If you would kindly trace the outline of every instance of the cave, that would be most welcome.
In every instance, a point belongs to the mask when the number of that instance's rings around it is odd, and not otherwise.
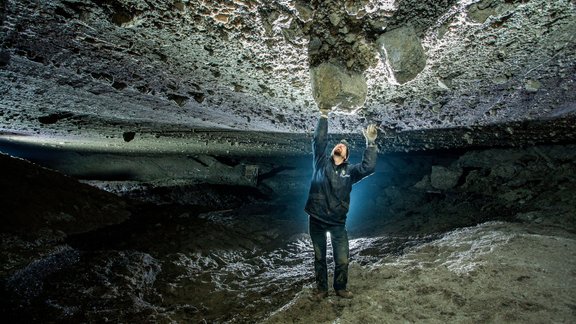
[[[5,0],[0,3],[0,164],[2,168],[0,204],[0,310],[6,323],[512,323],[571,323],[576,317],[576,9],[572,0],[202,0]],[[362,163],[367,143],[362,131],[375,124],[377,155],[374,172],[353,186],[346,221],[350,254],[348,287],[355,297],[341,299],[331,287],[325,300],[310,300],[315,288],[314,255],[305,208],[313,176],[313,141],[322,110],[328,117],[327,153],[345,138],[351,164]],[[328,243],[329,280],[334,277],[334,255]]]

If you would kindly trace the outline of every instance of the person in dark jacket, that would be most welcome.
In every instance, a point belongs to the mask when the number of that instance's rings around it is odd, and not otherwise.
[[[370,175],[374,172],[377,158],[377,147],[375,143],[377,132],[375,125],[370,125],[363,132],[367,145],[361,163],[355,164],[348,163],[349,152],[348,143],[344,140],[334,146],[330,154],[326,155],[328,124],[328,113],[331,109],[321,109],[321,116],[316,127],[313,140],[313,175],[305,210],[309,217],[309,231],[313,245],[315,257],[314,265],[316,285],[316,290],[310,299],[321,300],[328,296],[328,283],[326,255],[327,245],[327,233],[330,233],[335,265],[334,281],[333,286],[337,296],[345,298],[352,298],[353,294],[347,289],[349,252],[349,245],[346,227],[346,219],[349,208],[352,185]]]

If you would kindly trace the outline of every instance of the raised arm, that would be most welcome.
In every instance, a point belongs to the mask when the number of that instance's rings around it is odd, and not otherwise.
[[[372,174],[375,170],[376,163],[377,157],[377,146],[375,142],[377,135],[377,129],[375,125],[369,125],[366,130],[363,130],[363,134],[366,140],[366,148],[364,152],[362,162],[357,164],[353,166],[350,172],[352,179],[353,183],[357,182],[367,176]]]
[[[312,143],[313,149],[314,166],[315,168],[326,158],[325,153],[327,145],[328,120],[328,113],[321,110],[321,116],[318,120],[313,139]]]

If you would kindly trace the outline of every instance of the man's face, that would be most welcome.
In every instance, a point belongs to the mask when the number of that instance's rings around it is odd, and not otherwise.
[[[332,152],[332,156],[339,156],[343,158],[344,159],[346,159],[347,153],[347,149],[346,145],[342,144],[343,143],[339,143],[333,148]]]

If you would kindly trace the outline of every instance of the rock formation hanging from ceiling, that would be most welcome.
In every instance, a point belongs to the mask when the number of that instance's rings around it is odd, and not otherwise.
[[[576,24],[574,2],[569,0],[430,0],[426,1],[398,0],[263,1],[249,0],[217,1],[111,0],[64,0],[48,1],[6,0],[1,7],[0,112],[2,131],[31,135],[56,135],[85,138],[122,138],[125,132],[148,133],[210,128],[299,133],[309,132],[314,125],[318,100],[327,100],[347,111],[361,108],[356,114],[335,114],[331,131],[356,133],[368,121],[377,123],[383,131],[396,132],[438,128],[480,126],[506,122],[565,117],[576,110],[575,74],[576,70]],[[323,69],[329,73],[329,87],[325,87]]]

